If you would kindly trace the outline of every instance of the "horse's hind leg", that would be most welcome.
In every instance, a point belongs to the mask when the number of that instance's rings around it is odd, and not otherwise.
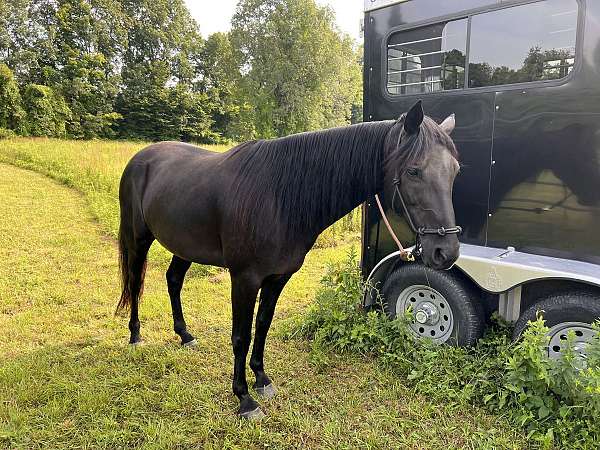
[[[187,346],[195,345],[197,340],[187,330],[181,303],[181,291],[186,273],[191,265],[191,262],[182,259],[174,255],[166,274],[167,285],[171,303],[174,325],[174,331],[181,337],[182,345]]]
[[[138,312],[139,302],[143,288],[146,266],[146,262],[147,254],[153,239],[151,238],[138,241],[127,249],[128,286],[130,298],[130,319],[129,323],[130,337],[130,344],[135,345],[141,342],[140,328],[140,324]]]
[[[267,278],[263,283],[260,295],[260,302],[256,319],[255,334],[252,355],[250,361],[250,367],[254,372],[256,377],[256,381],[253,387],[259,395],[266,398],[270,398],[274,396],[276,392],[274,387],[264,370],[264,352],[266,339],[273,317],[277,301],[284,287],[292,275],[282,275]]]

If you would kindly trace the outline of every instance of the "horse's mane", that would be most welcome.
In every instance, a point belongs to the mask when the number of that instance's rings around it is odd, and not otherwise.
[[[237,175],[232,184],[231,199],[235,203],[233,219],[240,229],[251,233],[256,240],[261,235],[267,237],[279,226],[292,238],[299,233],[318,234],[337,218],[341,217],[383,188],[384,164],[392,164],[400,170],[422,159],[432,144],[449,141],[449,148],[454,148],[451,139],[430,119],[426,118],[418,134],[401,140],[399,151],[395,151],[403,127],[394,125],[403,123],[404,116],[397,121],[372,122],[314,132],[308,132],[270,140],[260,140],[247,142],[232,149],[225,155],[224,163],[233,166]]]

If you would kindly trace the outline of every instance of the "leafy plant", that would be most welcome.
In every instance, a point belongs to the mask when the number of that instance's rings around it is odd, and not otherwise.
[[[574,334],[568,337],[562,359],[552,360],[547,356],[548,330],[541,316],[531,324],[517,344],[511,342],[509,326],[496,317],[484,337],[473,350],[436,345],[428,340],[416,341],[407,326],[410,316],[390,321],[386,316],[375,311],[365,312],[360,306],[364,285],[357,263],[356,251],[351,251],[344,262],[331,266],[322,281],[313,306],[304,316],[288,323],[288,337],[301,337],[311,340],[312,361],[322,367],[328,364],[328,352],[352,352],[375,358],[401,375],[420,393],[441,402],[448,402],[457,406],[474,403],[506,416],[516,425],[526,430],[531,441],[540,447],[598,448],[600,441],[600,364],[600,335],[589,345],[587,362],[583,361],[574,348]]]

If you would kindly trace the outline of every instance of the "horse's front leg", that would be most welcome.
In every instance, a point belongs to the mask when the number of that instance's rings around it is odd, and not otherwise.
[[[291,276],[290,274],[268,277],[263,283],[261,290],[259,307],[256,320],[255,334],[252,355],[250,361],[250,367],[254,372],[256,377],[256,381],[253,387],[260,396],[269,399],[275,395],[276,391],[270,379],[266,374],[264,370],[264,352],[266,339],[273,317],[277,301],[284,287],[289,280]]]
[[[249,419],[258,419],[265,416],[257,402],[250,396],[246,379],[246,360],[250,344],[253,313],[260,282],[256,276],[244,274],[231,274],[232,284],[232,342],[234,357],[233,391],[240,401],[240,407],[238,413],[241,417]]]

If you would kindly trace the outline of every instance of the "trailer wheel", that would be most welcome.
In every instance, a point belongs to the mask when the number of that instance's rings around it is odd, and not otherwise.
[[[399,267],[388,277],[382,289],[385,313],[392,319],[402,315],[411,310],[413,314],[413,320],[410,324],[411,331],[419,338],[429,338],[436,342],[460,346],[473,346],[483,333],[484,323],[483,308],[472,287],[451,273],[431,269],[419,264],[407,264]]]
[[[547,349],[549,358],[560,359],[568,331],[572,331],[575,335],[575,350],[582,358],[586,358],[586,347],[596,334],[592,326],[593,321],[600,320],[600,296],[587,292],[574,292],[551,295],[538,301],[523,313],[515,324],[513,339],[518,339],[525,330],[529,321],[536,321],[537,313],[541,312],[549,329],[548,334],[550,338],[549,344]]]

